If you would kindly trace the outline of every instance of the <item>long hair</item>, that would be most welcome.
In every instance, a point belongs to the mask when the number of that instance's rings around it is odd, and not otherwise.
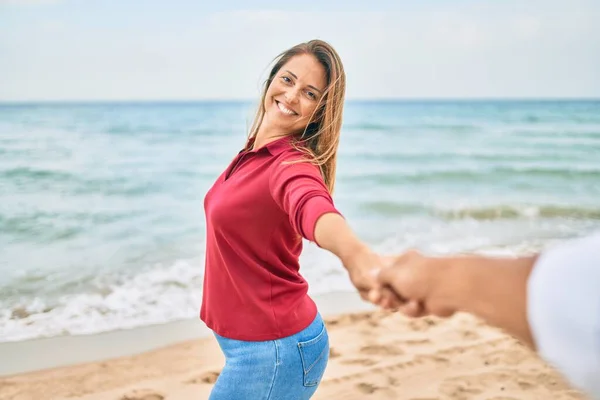
[[[296,55],[307,54],[313,55],[324,68],[326,73],[327,86],[315,110],[302,134],[294,136],[293,146],[307,155],[307,161],[319,166],[325,183],[330,193],[334,191],[337,159],[337,151],[341,132],[346,82],[345,72],[340,58],[334,48],[326,42],[319,40],[312,40],[297,45],[283,52],[276,57],[272,68],[262,90],[260,103],[249,133],[250,138],[255,137],[263,121],[266,110],[264,105],[267,91],[275,76],[283,65]]]

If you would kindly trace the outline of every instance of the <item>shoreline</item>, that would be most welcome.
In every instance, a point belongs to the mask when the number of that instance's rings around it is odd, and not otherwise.
[[[568,385],[557,373],[517,340],[469,315],[458,314],[448,319],[431,318],[409,319],[399,314],[380,310],[344,313],[332,315],[330,311],[349,306],[334,300],[348,300],[344,294],[330,297],[330,309],[321,309],[330,335],[330,351],[327,369],[314,400],[398,400],[456,400],[505,399],[534,400],[545,399],[568,400],[586,400],[585,396]],[[0,377],[0,400],[20,400],[43,399],[66,400],[176,400],[207,399],[224,365],[224,358],[215,340],[210,337],[180,342],[144,353],[5,377]],[[106,345],[105,336],[95,335],[96,345],[101,348]]]
[[[134,355],[162,348],[182,342],[210,337],[211,332],[199,318],[196,318],[126,329],[83,335],[69,335],[0,343],[0,377],[5,377],[55,368],[65,367],[85,363],[96,362]],[[373,310],[374,306],[362,301],[356,292],[333,292],[311,296],[324,318],[330,315]]]

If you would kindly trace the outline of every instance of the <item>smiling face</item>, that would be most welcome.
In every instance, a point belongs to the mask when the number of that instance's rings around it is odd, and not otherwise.
[[[277,71],[266,93],[264,101],[265,113],[264,123],[269,124],[271,128],[290,134],[301,132],[307,127],[323,93],[327,85],[325,69],[314,56],[307,54],[301,54],[293,57]]]

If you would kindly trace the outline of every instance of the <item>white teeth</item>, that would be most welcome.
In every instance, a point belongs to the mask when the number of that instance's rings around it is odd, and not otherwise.
[[[277,105],[280,110],[284,113],[288,115],[294,115],[297,114],[293,111],[284,106],[282,103],[278,102],[277,101]]]

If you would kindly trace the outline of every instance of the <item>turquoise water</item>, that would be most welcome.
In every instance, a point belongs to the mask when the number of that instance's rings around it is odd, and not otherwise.
[[[235,102],[201,103],[0,105],[0,341],[67,334],[82,334],[194,317],[198,312],[201,293],[204,243],[203,194],[241,147],[254,110],[251,103]],[[398,102],[349,102],[346,106],[335,196],[336,203],[360,236],[382,252],[398,252],[412,246],[435,254],[468,251],[496,254],[521,254],[535,251],[555,240],[584,234],[600,227],[600,101],[470,101]],[[336,258],[310,244],[301,258],[303,270],[313,293],[352,288]]]

